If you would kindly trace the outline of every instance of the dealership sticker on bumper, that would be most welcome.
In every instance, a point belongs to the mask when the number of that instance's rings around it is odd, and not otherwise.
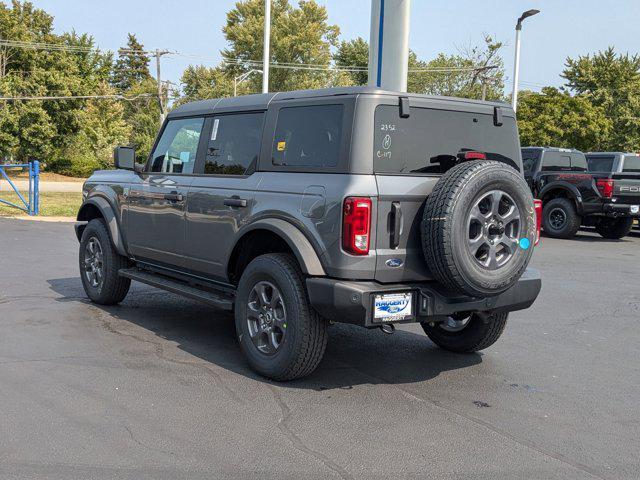
[[[413,316],[413,293],[396,293],[394,294],[381,294],[375,295],[374,306],[374,319],[385,322],[405,320]]]

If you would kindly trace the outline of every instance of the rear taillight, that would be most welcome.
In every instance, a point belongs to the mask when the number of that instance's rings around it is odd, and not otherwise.
[[[534,205],[536,216],[536,236],[535,245],[538,245],[540,239],[542,220],[543,210],[543,206],[542,201],[538,199],[534,199]]]
[[[597,179],[596,185],[598,190],[603,198],[612,198],[614,189],[614,181],[611,179]]]
[[[344,200],[343,212],[342,239],[343,249],[347,252],[354,255],[367,255],[369,252],[371,219],[371,209],[372,203],[370,198],[349,197]]]

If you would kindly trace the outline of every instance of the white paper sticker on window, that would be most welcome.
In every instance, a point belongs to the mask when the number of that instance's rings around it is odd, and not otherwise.
[[[216,140],[219,126],[219,119],[215,118],[212,132],[211,141],[215,141]]]

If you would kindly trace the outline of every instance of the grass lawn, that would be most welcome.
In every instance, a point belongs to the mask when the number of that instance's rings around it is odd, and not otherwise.
[[[40,216],[71,216],[75,217],[82,202],[82,193],[64,193],[40,192]],[[26,215],[26,213],[15,208],[0,203],[0,216],[7,216]],[[0,192],[0,199],[6,200],[19,205],[23,205],[14,192]]]

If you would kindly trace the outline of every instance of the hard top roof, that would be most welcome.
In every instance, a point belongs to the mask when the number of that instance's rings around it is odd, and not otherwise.
[[[284,92],[248,95],[236,97],[197,101],[182,105],[170,112],[169,117],[179,117],[211,114],[215,111],[234,110],[266,110],[271,102],[292,99],[319,98],[337,96],[376,95],[416,98],[435,99],[449,101],[457,103],[467,103],[498,106],[504,108],[511,108],[508,104],[500,102],[489,102],[453,97],[433,96],[409,93],[394,92],[367,86],[359,87],[343,87],[313,90],[304,90]]]

